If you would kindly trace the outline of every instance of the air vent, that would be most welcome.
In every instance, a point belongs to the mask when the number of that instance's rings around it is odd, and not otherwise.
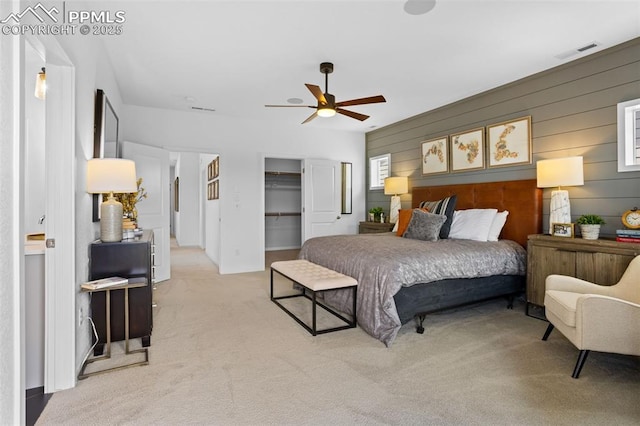
[[[556,58],[564,60],[576,55],[580,54],[584,52],[599,46],[599,45],[600,44],[595,41],[584,46],[564,52],[554,56],[556,57]]]
[[[577,49],[578,52],[583,52],[587,50],[591,49],[598,46],[597,45],[595,42]]]
[[[193,110],[204,111],[211,112],[215,112],[215,109],[211,108],[202,107],[192,106],[191,109]]]

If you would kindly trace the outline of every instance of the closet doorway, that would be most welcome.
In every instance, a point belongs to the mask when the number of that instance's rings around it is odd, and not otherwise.
[[[265,250],[268,258],[274,257],[296,258],[302,243],[302,159],[265,158]]]

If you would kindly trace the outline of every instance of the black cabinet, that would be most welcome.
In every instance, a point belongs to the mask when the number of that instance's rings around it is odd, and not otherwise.
[[[89,254],[89,280],[95,280],[108,277],[117,276],[128,278],[145,278],[147,286],[129,289],[129,316],[130,338],[141,338],[143,347],[149,346],[153,326],[152,299],[154,272],[153,266],[154,252],[153,232],[145,230],[142,236],[118,242],[104,242],[96,241],[90,245]],[[105,292],[96,292],[91,295],[91,316],[96,328],[98,336],[98,343],[94,350],[94,355],[100,355],[103,351],[103,347],[106,341],[106,331]],[[111,290],[111,341],[119,341],[125,339],[124,320],[124,290]]]

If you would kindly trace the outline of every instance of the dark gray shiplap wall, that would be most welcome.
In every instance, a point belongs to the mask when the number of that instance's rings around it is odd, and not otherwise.
[[[529,179],[536,177],[535,164],[537,160],[579,155],[584,157],[584,186],[564,188],[569,190],[573,222],[583,213],[601,214],[607,223],[602,229],[602,235],[612,236],[622,225],[620,217],[625,210],[640,205],[640,172],[617,173],[617,103],[640,97],[640,37],[625,43],[546,71],[367,133],[367,158],[391,152],[392,176],[409,176],[410,187],[461,183]],[[532,116],[532,164],[427,176],[422,176],[421,161],[421,141],[489,125],[524,116]],[[367,191],[367,209],[381,205],[388,210],[390,198],[379,191]],[[544,228],[546,232],[551,189],[545,189],[543,195]],[[411,206],[411,194],[402,195],[403,209]]]

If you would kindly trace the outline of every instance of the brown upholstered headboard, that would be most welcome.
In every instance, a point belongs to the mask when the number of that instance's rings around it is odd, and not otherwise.
[[[482,183],[459,184],[442,186],[414,187],[412,191],[412,208],[418,207],[421,201],[435,201],[451,195],[457,195],[456,210],[475,208],[495,208],[500,211],[509,210],[508,218],[499,238],[514,240],[526,248],[528,235],[542,233],[542,190],[536,187],[536,179],[530,180],[524,180]]]

